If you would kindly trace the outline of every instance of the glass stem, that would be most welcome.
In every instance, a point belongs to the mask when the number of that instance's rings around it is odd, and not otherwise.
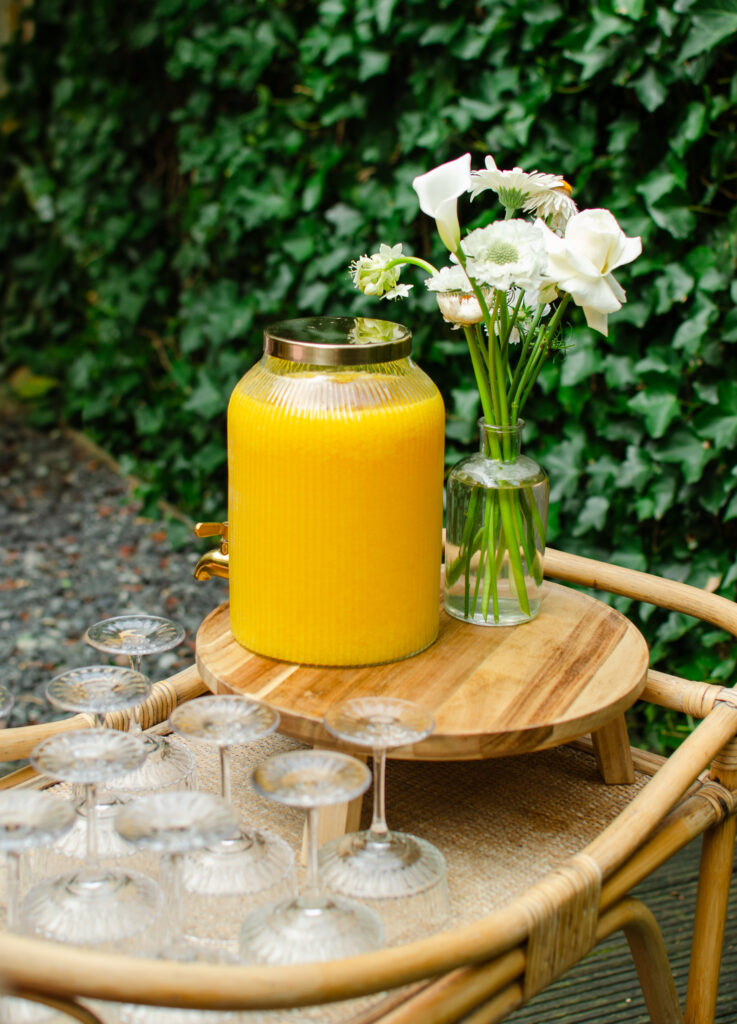
[[[305,890],[300,902],[306,907],[321,907],[323,902],[319,880],[318,861],[318,808],[314,807],[308,809],[306,822],[307,828],[307,865]]]
[[[228,747],[224,746],[220,746],[219,748],[221,779],[221,794],[224,800],[230,804],[232,800],[231,767],[230,751]]]
[[[16,851],[7,851],[6,859],[7,873],[6,894],[7,908],[6,931],[18,931],[19,919],[20,869],[20,853]]]
[[[129,720],[128,732],[137,735],[143,731],[139,719],[139,713],[140,705],[131,710]],[[129,655],[129,660],[131,669],[140,673],[141,669],[142,656],[139,654],[134,655]]]
[[[386,748],[374,748],[373,753],[373,815],[369,833],[372,841],[377,842],[388,842],[389,832],[385,818],[385,782]]]
[[[86,852],[87,867],[91,867],[95,863],[98,857],[97,819],[96,810],[96,789],[95,784],[91,783],[85,785],[85,799],[87,823]]]
[[[168,908],[168,912],[171,932],[171,944],[175,947],[181,944],[183,940],[183,912],[182,901],[183,891],[181,867],[179,854],[166,852],[161,854],[161,867],[163,875]]]

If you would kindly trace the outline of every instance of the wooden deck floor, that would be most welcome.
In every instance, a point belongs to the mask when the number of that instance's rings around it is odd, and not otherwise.
[[[650,1024],[626,941],[620,933],[601,944],[586,960],[508,1019],[511,1024],[632,1024]],[[687,847],[636,890],[635,894],[647,904],[656,916],[663,932],[682,1006],[685,1002],[693,912],[701,844],[696,842]],[[737,1016],[737,886],[733,882],[724,946],[719,1000],[715,1020],[716,1024],[736,1024]]]

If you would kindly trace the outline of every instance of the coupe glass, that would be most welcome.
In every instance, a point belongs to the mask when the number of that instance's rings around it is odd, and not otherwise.
[[[140,671],[143,657],[163,653],[181,644],[185,636],[185,628],[170,619],[141,613],[121,615],[102,620],[89,627],[84,635],[85,642],[102,653],[128,656],[132,670]],[[182,789],[195,789],[197,784],[195,760],[184,744],[163,737],[146,734],[145,739],[149,749],[146,761],[140,768],[126,776],[115,780],[115,791],[123,800],[146,792]],[[129,731],[135,735],[143,732],[135,710],[130,719]]]
[[[82,784],[85,791],[87,824],[85,864],[81,869],[52,877],[35,885],[24,898],[22,915],[27,926],[47,939],[75,944],[96,946],[124,944],[128,940],[137,937],[137,949],[146,941],[153,941],[161,916],[163,901],[162,892],[153,880],[136,872],[104,867],[98,863],[96,803],[96,785],[138,766],[146,757],[146,748],[142,741],[127,734],[105,729],[94,729],[61,733],[48,738],[33,749],[29,760],[37,771],[57,780]]]
[[[183,868],[183,885],[188,907],[188,922],[190,937],[219,944],[231,943],[235,952],[245,907],[250,909],[263,902],[273,902],[296,893],[296,873],[293,853],[285,841],[271,832],[253,829],[241,821],[236,835],[187,855]],[[185,738],[217,745],[220,761],[222,797],[230,804],[232,800],[230,753],[231,746],[248,744],[267,736],[278,727],[279,714],[266,704],[241,696],[223,695],[199,698],[176,708],[169,720],[173,729]]]
[[[321,750],[298,750],[272,756],[254,771],[253,780],[256,790],[271,801],[307,810],[307,880],[305,890],[297,897],[258,908],[245,919],[240,935],[240,955],[247,962],[274,964],[321,961],[350,956],[378,948],[383,941],[383,927],[380,919],[374,912],[359,904],[325,895],[320,889],[317,852],[317,817],[319,807],[350,801],[365,792],[372,778],[367,767],[357,759],[341,753]]]
[[[45,694],[51,704],[62,709],[79,713],[91,713],[94,717],[96,727],[102,728],[104,715],[109,712],[126,710],[140,704],[150,694],[151,683],[138,671],[114,665],[95,665],[75,668],[56,676],[46,685]]]
[[[105,713],[121,711],[137,706],[150,694],[151,683],[138,671],[114,665],[93,665],[69,670],[51,679],[45,689],[46,696],[53,705],[69,711],[93,714],[96,727],[102,727]],[[38,877],[68,870],[70,860],[83,861],[87,850],[87,801],[75,791],[78,815],[73,829],[48,848],[37,850],[33,856],[33,870]],[[96,840],[98,856],[105,861],[131,856],[131,850],[122,843],[111,824],[119,799],[103,791],[98,797],[96,818],[97,832]]]
[[[71,803],[46,793],[25,790],[0,792],[0,849],[6,853],[7,876],[6,903],[6,931],[19,931],[20,859],[23,852],[55,840],[71,828],[74,818],[74,810]],[[10,996],[0,997],[0,1022],[23,1024],[43,1021],[55,1016],[54,1011],[41,1004]]]
[[[161,852],[162,862],[161,872],[169,911],[168,938],[158,952],[159,956],[179,960],[196,960],[197,952],[185,942],[182,891],[182,858],[189,851],[226,840],[237,832],[238,826],[234,811],[220,797],[204,792],[172,792],[143,796],[129,803],[117,813],[116,826],[121,836],[128,842],[144,849]],[[175,1009],[131,1004],[120,1007],[121,1020],[134,1024],[220,1024],[242,1020],[239,1013]]]
[[[385,816],[385,771],[387,750],[416,743],[430,735],[435,723],[429,712],[414,703],[385,696],[349,699],[330,709],[323,720],[328,731],[342,741],[373,750],[374,792],[373,818],[369,829],[344,835],[330,841],[321,848],[319,858],[322,883],[329,891],[367,901],[380,912],[390,941],[400,938],[413,928],[421,927],[423,932],[440,927],[449,912],[445,858],[434,845],[414,835],[389,830]]]
[[[128,656],[131,662],[131,667],[137,671],[141,671],[141,660],[144,655],[160,654],[180,645],[184,639],[186,631],[180,624],[166,618],[145,614],[126,614],[102,620],[89,627],[83,637],[86,643],[102,653]]]

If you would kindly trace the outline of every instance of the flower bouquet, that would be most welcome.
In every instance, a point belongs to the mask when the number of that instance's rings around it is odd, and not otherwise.
[[[482,409],[480,453],[463,460],[448,476],[446,518],[446,609],[453,616],[482,624],[510,624],[530,620],[539,609],[546,527],[548,486],[546,474],[533,461],[518,453],[523,410],[545,361],[554,350],[564,348],[563,317],[571,301],[582,308],[588,327],[607,335],[607,318],[625,302],[625,293],[613,276],[613,271],[641,254],[641,238],[627,238],[610,211],[603,209],[578,210],[566,181],[558,175],[498,169],[493,158],[487,155],[484,170],[472,171],[470,153],[421,175],[412,181],[422,211],[435,219],[438,232],[451,257],[449,265],[438,269],[425,260],[402,253],[402,245],[382,245],[377,253],[361,256],[349,268],[355,286],[366,294],[389,299],[405,298],[413,285],[399,282],[401,269],[408,264],[426,272],[425,287],[435,293],[442,318],[465,333]],[[495,192],[505,216],[462,236],[457,211],[458,198],[467,191],[473,199],[488,191]]]

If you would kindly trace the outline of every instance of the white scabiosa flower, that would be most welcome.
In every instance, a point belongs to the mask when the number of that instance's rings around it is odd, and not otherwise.
[[[444,245],[452,252],[456,252],[460,241],[460,229],[457,211],[457,198],[468,191],[471,175],[470,169],[471,157],[468,153],[454,160],[447,162],[422,175],[415,177],[412,184],[418,196],[421,210],[435,219],[437,228]]]
[[[406,297],[413,286],[409,284],[399,284],[401,265],[389,266],[392,262],[402,258],[402,244],[400,243],[392,247],[382,244],[378,253],[362,256],[351,264],[349,272],[355,286],[365,294],[390,299]]]
[[[603,334],[608,335],[608,315],[620,309],[627,296],[611,273],[618,267],[633,261],[642,251],[641,237],[627,237],[611,212],[605,209],[590,209],[577,214],[568,221],[562,239],[538,219],[536,223],[542,231],[549,262],[550,272],[559,289],[569,293],[576,304],[582,307],[589,327]]]
[[[497,193],[503,206],[513,212],[521,208],[533,197],[557,188],[563,188],[566,184],[562,176],[535,171],[527,172],[518,167],[508,170],[499,170],[493,157],[489,155],[485,160],[485,170],[472,172],[469,190],[472,199],[487,190],[491,190]]]
[[[525,290],[527,304],[535,304],[540,290],[548,284],[547,257],[540,228],[523,220],[512,219],[498,222],[470,232],[462,242],[462,249],[471,262],[467,265],[469,273],[477,283],[506,292],[514,286]]]

